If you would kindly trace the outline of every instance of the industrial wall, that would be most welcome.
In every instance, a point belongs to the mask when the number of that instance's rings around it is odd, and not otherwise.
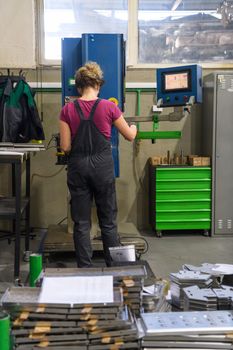
[[[200,124],[201,118],[201,106],[194,106],[192,115],[175,122],[160,122],[160,130],[182,130],[182,140],[158,140],[154,144],[149,140],[139,142],[129,143],[120,136],[120,177],[116,181],[118,205],[119,211],[118,222],[133,222],[138,229],[149,229],[148,208],[148,157],[159,155],[165,155],[169,149],[170,154],[183,152],[183,154],[199,154],[200,150],[201,130]],[[31,167],[31,198],[32,226],[45,228],[52,224],[57,224],[67,216],[67,198],[66,171],[65,167],[56,165],[55,147],[32,156]],[[37,105],[42,119],[46,137],[45,145],[46,147],[53,134],[58,132],[58,120],[61,107],[61,91],[51,92],[41,91],[36,94]],[[59,68],[40,67],[34,70],[25,70],[27,82],[61,82],[61,73]],[[126,71],[126,82],[155,82],[155,69],[131,69]],[[141,116],[147,116],[151,112],[151,108],[155,101],[155,93],[141,92]],[[10,173],[7,166],[0,166],[0,195],[7,195],[10,190]],[[137,95],[133,92],[126,92],[125,116],[135,116],[137,109]],[[145,123],[140,126],[143,131],[152,129],[152,123]],[[11,43],[12,55],[14,55],[14,46],[17,47],[17,34],[14,43],[11,36]],[[17,27],[14,29],[14,21],[11,21],[11,31],[17,33]],[[6,63],[0,67],[2,74],[6,73]],[[23,27],[24,32],[30,29]],[[12,73],[17,74],[17,69]],[[55,145],[51,142],[50,146]]]
[[[133,222],[138,229],[149,229],[148,208],[148,157],[159,155],[165,156],[168,150],[172,153],[196,154],[200,153],[200,128],[201,106],[194,106],[192,115],[184,118],[180,121],[174,122],[165,121],[160,123],[160,130],[182,130],[182,140],[157,140],[153,145],[150,139],[138,142],[130,143],[120,136],[120,177],[116,181],[119,213],[118,222]],[[56,148],[50,148],[45,151],[32,156],[31,167],[31,193],[32,227],[47,227],[51,224],[57,224],[67,216],[67,201],[66,168],[56,164]],[[36,92],[37,106],[41,115],[46,136],[45,147],[54,133],[58,133],[58,122],[61,105],[61,92]],[[25,71],[27,81],[52,82],[61,82],[61,69],[43,69]],[[126,82],[155,82],[155,69],[148,70],[127,70],[126,77]],[[152,106],[156,102],[155,93],[145,92],[141,90],[141,116],[150,115]],[[126,92],[125,117],[136,115],[137,107],[137,96],[135,92]],[[0,193],[5,194],[10,188],[6,167],[1,167]],[[142,130],[152,130],[152,123],[143,123],[139,125]],[[56,146],[53,142],[49,146]]]
[[[12,68],[21,66],[23,68],[36,67],[35,35],[35,0],[25,0],[17,2],[14,0],[7,0],[9,1],[0,0],[0,6],[1,16],[0,27],[1,37],[0,41],[1,45],[0,56],[0,67]]]

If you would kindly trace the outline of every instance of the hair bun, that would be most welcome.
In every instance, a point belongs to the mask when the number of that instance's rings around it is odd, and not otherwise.
[[[87,87],[91,87],[102,86],[104,82],[103,77],[103,72],[99,65],[95,62],[90,61],[80,68],[78,70],[75,75],[75,80],[76,86],[79,90],[83,90]]]

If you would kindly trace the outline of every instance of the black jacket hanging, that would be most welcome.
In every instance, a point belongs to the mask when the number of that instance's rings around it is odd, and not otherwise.
[[[1,142],[16,142],[25,143],[31,140],[44,140],[45,138],[42,125],[34,99],[34,95],[30,87],[23,78],[17,80],[14,76],[9,76],[4,80],[0,78],[0,138]]]

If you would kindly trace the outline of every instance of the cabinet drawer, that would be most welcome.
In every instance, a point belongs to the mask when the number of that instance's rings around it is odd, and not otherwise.
[[[191,200],[181,201],[176,200],[170,201],[161,201],[157,200],[156,203],[156,211],[163,210],[190,210],[203,209],[207,209],[211,210],[211,200],[209,199],[207,200],[203,200],[189,201]]]
[[[196,200],[210,200],[211,198],[211,190],[197,190],[189,191],[191,190],[175,191],[171,191],[160,190],[156,191],[156,201],[159,200],[185,200],[191,200],[189,201]]]
[[[156,183],[156,190],[175,190],[184,189],[188,190],[197,189],[210,189],[211,187],[211,181],[208,179],[202,180],[204,179],[198,179],[192,180],[194,179],[177,180],[179,179],[173,180],[158,180],[157,178]]]
[[[188,221],[190,222],[176,222],[172,223],[166,222],[162,222],[156,223],[156,225],[155,229],[158,230],[209,230],[211,227],[211,222],[209,221],[204,221],[192,222]]]
[[[161,168],[157,167],[155,171],[156,171],[156,179],[158,180],[162,180],[169,179],[167,180],[176,179],[181,179],[179,180],[185,179],[183,180],[191,179],[195,180],[196,179],[207,179],[211,180],[211,168],[209,167],[188,167],[184,168],[168,167]]]
[[[156,211],[156,222],[165,221],[170,221],[177,222],[191,220],[189,221],[196,220],[210,220],[211,218],[211,211],[207,209],[208,210],[204,210],[188,211],[189,210],[183,211]]]

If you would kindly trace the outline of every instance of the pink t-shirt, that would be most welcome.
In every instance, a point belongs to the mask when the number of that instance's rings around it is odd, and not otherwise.
[[[99,130],[107,139],[111,139],[111,128],[114,121],[119,118],[122,114],[121,110],[112,102],[108,100],[101,99],[96,109],[93,120],[95,124]],[[63,107],[60,116],[60,120],[66,122],[69,126],[71,131],[71,135],[72,139],[73,139],[77,131],[80,124],[80,119],[77,113],[76,108],[73,102],[70,102]],[[85,118],[89,117],[91,110],[96,100],[92,100],[88,101],[86,100],[78,99],[80,106]]]

